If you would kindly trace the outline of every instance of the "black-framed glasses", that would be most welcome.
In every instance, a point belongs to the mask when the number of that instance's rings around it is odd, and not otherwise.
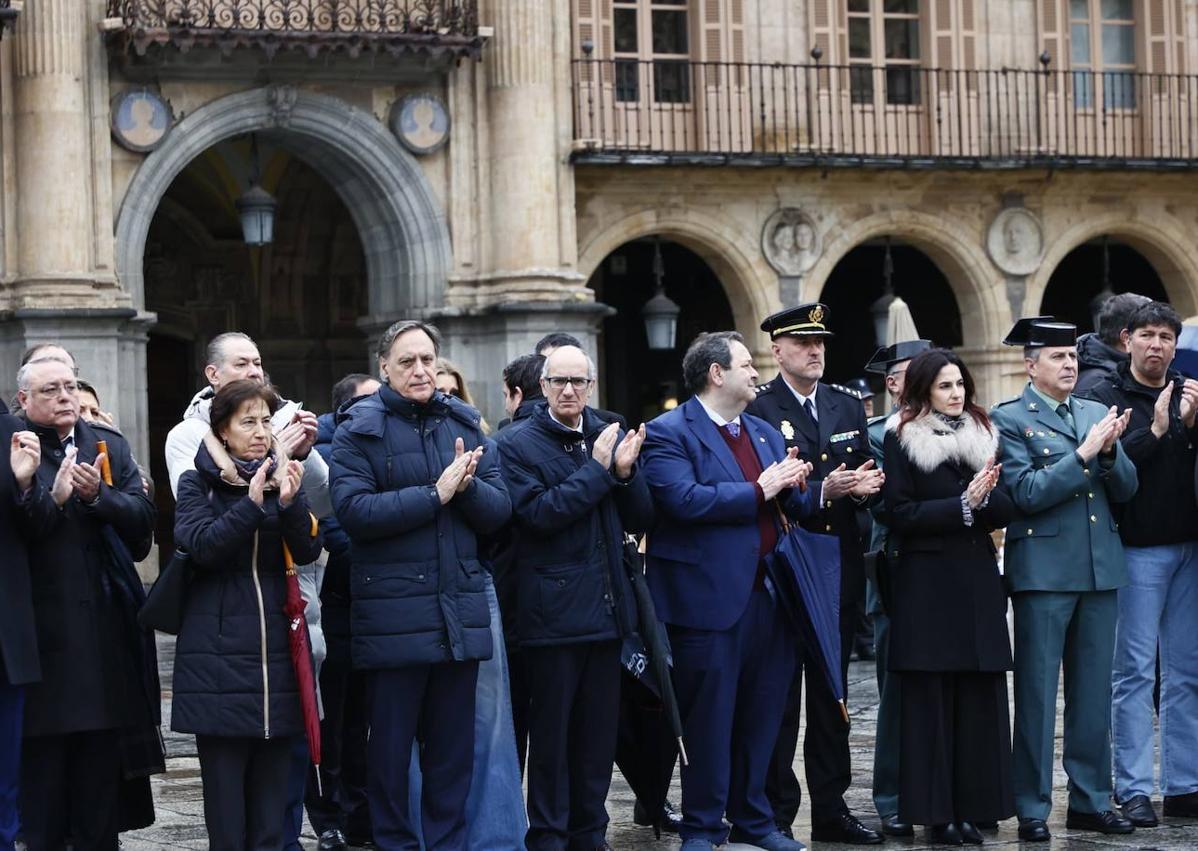
[[[549,376],[544,379],[552,388],[558,391],[563,390],[568,383],[576,392],[581,392],[586,389],[593,380],[587,377],[567,376]]]

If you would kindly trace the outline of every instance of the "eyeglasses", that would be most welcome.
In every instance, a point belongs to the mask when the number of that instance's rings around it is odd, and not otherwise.
[[[562,391],[568,383],[576,392],[581,392],[586,389],[591,384],[592,379],[586,377],[566,376],[551,376],[544,379],[554,390]]]
[[[45,399],[53,399],[57,398],[64,393],[68,395],[75,395],[78,390],[78,386],[74,381],[61,384],[55,384],[49,385],[39,388],[35,391],[39,396]]]

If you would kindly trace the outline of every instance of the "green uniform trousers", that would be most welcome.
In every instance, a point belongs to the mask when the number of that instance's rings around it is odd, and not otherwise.
[[[1063,662],[1064,674],[1064,728],[1063,765],[1069,780],[1069,809],[1090,813],[1111,809],[1112,784],[1110,740],[1111,680],[1117,607],[1115,590],[1080,592],[1027,591],[1013,594],[1015,713],[1013,745],[1013,778],[1016,809],[1019,817],[1046,819],[1051,811],[1055,724],[1058,681]]]

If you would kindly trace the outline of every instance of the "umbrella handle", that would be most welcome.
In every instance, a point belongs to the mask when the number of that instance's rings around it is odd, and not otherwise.
[[[286,542],[283,542],[282,547],[285,567],[287,575],[294,575],[296,571],[294,559]]]
[[[846,725],[851,725],[850,719],[846,704],[844,700],[840,700],[838,703],[841,716]]]
[[[104,454],[104,459],[101,465],[101,473],[104,483],[112,487],[113,481],[110,462],[108,454],[108,448],[105,440],[97,440],[97,454]]]

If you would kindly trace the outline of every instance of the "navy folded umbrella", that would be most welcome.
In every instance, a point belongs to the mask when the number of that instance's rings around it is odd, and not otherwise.
[[[840,593],[840,558],[839,541],[835,536],[813,533],[791,523],[783,516],[783,532],[774,551],[765,557],[767,572],[773,583],[779,605],[798,630],[809,653],[814,655],[834,697],[839,701],[843,719],[848,721],[844,684],[841,669],[839,617]]]

